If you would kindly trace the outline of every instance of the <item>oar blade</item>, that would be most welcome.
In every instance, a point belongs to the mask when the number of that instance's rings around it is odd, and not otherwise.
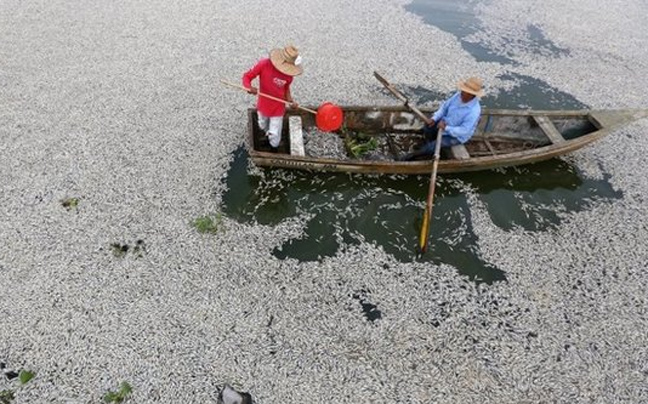
[[[389,87],[391,84],[382,76],[377,72],[375,70],[373,73],[375,78],[383,84],[384,86]]]
[[[407,97],[398,90],[382,76],[378,73],[374,71],[374,75],[377,80],[393,95],[401,101],[406,104],[409,102]]]
[[[430,224],[429,215],[429,210],[426,208],[424,212],[420,235],[419,236],[419,244],[418,249],[420,254],[425,253],[427,249],[428,242],[429,236],[429,228]]]

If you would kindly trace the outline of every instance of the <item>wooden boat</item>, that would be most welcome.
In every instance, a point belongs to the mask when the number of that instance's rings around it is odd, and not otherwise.
[[[437,169],[441,173],[473,171],[538,162],[568,153],[583,147],[634,121],[648,116],[648,110],[599,110],[547,111],[484,109],[475,134],[468,143],[445,150]],[[257,125],[256,109],[248,109],[248,144],[252,161],[259,166],[277,167],[306,170],[376,174],[429,174],[432,169],[433,159],[407,162],[397,161],[397,158],[423,143],[422,121],[404,106],[388,107],[354,107],[344,107],[344,126],[338,131],[327,135],[340,137],[340,141],[350,136],[360,136],[365,139],[374,137],[377,141],[376,153],[355,158],[347,156],[337,158],[310,156],[305,152],[304,143],[316,130],[315,116],[306,112],[287,111],[279,152],[273,154],[268,145],[263,142],[264,135]],[[425,114],[431,114],[435,110],[421,109]]]

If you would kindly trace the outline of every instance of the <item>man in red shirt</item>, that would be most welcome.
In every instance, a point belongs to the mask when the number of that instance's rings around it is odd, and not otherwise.
[[[270,57],[262,59],[253,67],[243,75],[242,82],[244,87],[249,88],[248,92],[252,94],[259,92],[283,99],[291,103],[291,107],[296,108],[297,104],[293,100],[290,89],[293,77],[302,73],[301,58],[296,47],[290,45],[282,49],[273,49],[270,53]],[[285,112],[285,104],[259,95],[257,102],[258,127],[266,132],[272,150],[276,152],[280,142],[283,123],[283,116]],[[259,89],[252,86],[251,82],[259,76]]]

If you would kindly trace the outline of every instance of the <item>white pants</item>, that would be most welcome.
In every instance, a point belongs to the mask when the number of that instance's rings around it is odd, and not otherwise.
[[[266,117],[257,111],[258,119],[258,124],[259,128],[263,130],[267,133],[269,140],[270,145],[273,147],[278,147],[281,139],[282,128],[283,124],[283,116],[273,117]]]

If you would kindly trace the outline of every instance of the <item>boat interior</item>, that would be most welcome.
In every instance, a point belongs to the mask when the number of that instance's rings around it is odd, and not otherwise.
[[[462,159],[481,156],[493,156],[522,151],[571,140],[599,130],[599,126],[587,113],[551,114],[539,114],[528,112],[493,110],[489,111],[485,109],[480,119],[474,136],[465,144],[442,150],[442,159]],[[369,155],[360,157],[349,154],[348,158],[373,159],[378,158],[386,160],[394,159],[423,145],[425,141],[422,131],[423,123],[415,114],[402,107],[390,108],[346,107],[344,111],[344,125],[334,133],[343,140],[349,137],[364,139],[375,137],[376,152]],[[277,153],[304,156],[304,133],[316,128],[315,115],[300,111],[289,111],[284,118],[282,137]],[[270,147],[263,132],[258,128],[256,110],[250,109],[250,134],[254,150],[260,152],[270,152]]]

